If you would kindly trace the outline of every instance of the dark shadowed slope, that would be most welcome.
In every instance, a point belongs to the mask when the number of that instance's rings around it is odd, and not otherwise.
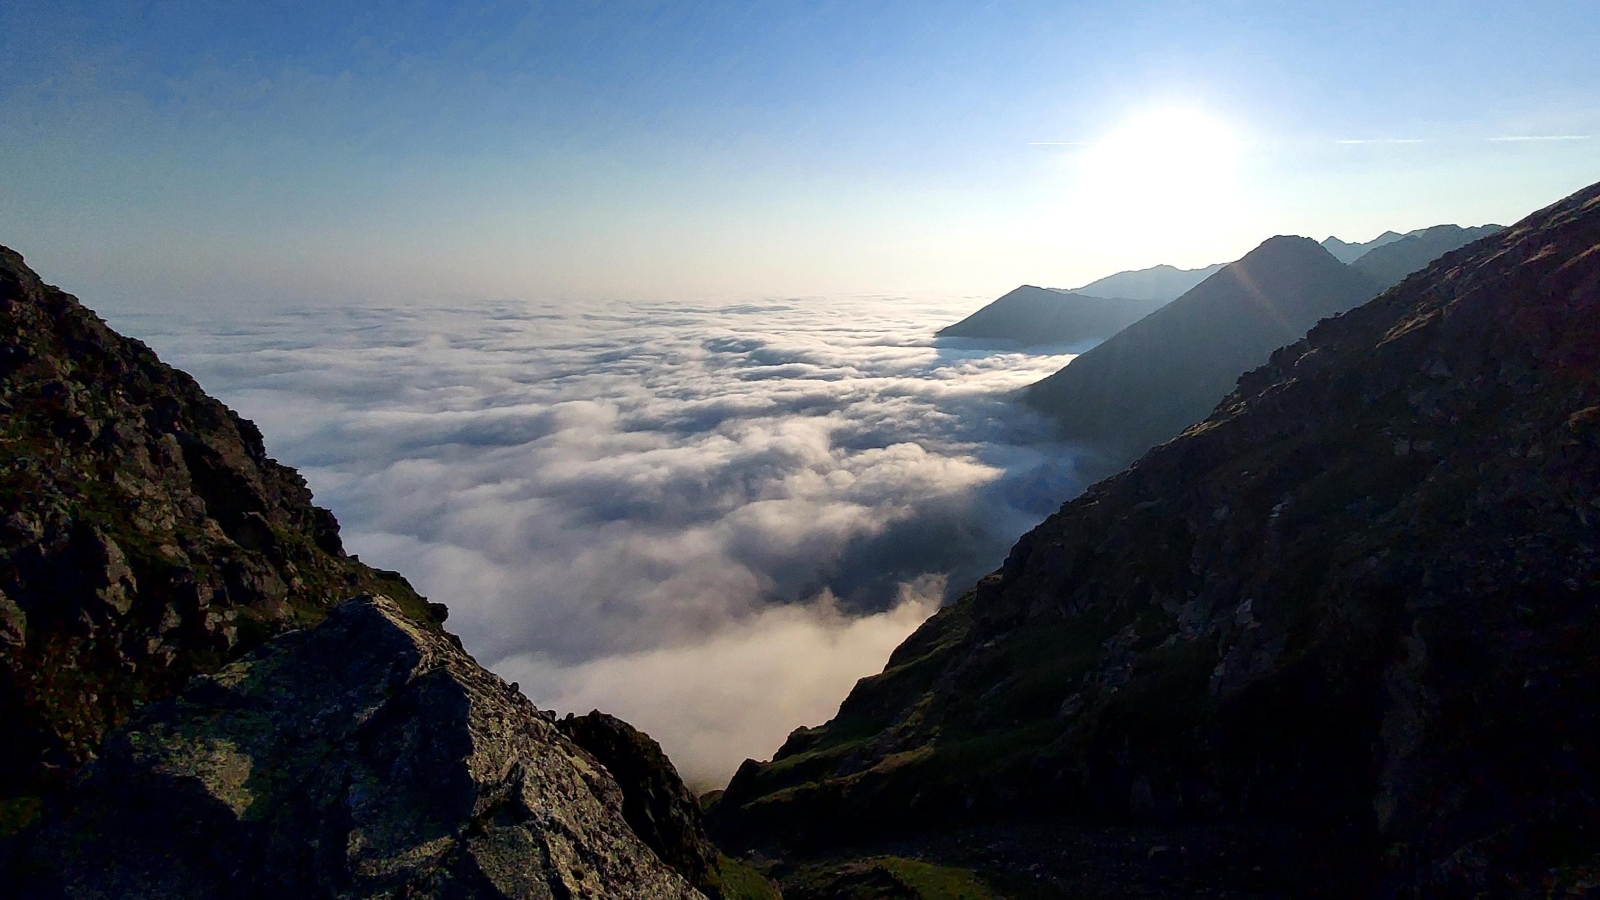
[[[1074,292],[1093,296],[1116,297],[1165,303],[1177,298],[1222,268],[1224,264],[1219,263],[1199,268],[1184,270],[1165,264],[1144,269],[1119,272],[1074,289]]]
[[[533,900],[554,897],[625,897],[640,900],[685,900],[702,896],[658,857],[624,817],[625,796],[603,765],[561,734],[550,714],[539,712],[513,687],[477,665],[448,636],[419,628],[385,597],[368,597],[341,604],[316,628],[281,636],[212,676],[199,676],[179,698],[148,706],[108,739],[97,760],[32,842],[30,858],[44,897],[52,886],[73,897],[260,898],[466,898]]]
[[[105,734],[138,703],[170,695],[194,672],[214,670],[273,634],[319,620],[331,604],[361,590],[382,590],[423,623],[442,619],[443,607],[430,608],[397,574],[371,569],[343,553],[333,515],[311,504],[311,494],[300,475],[267,457],[257,428],[202,392],[190,376],[162,364],[145,345],[116,334],[76,299],[41,282],[14,251],[0,247],[0,590],[0,794],[13,824],[36,807],[36,798],[59,790]]]
[[[0,624],[1,780],[0,881],[9,897],[696,897],[689,878],[715,889],[726,871],[707,871],[697,809],[654,742],[613,719],[603,723],[628,740],[592,741],[607,763],[582,749],[515,689],[476,664],[443,628],[444,607],[424,602],[397,574],[370,569],[342,552],[333,515],[315,506],[300,475],[266,457],[260,433],[138,342],[119,336],[73,298],[42,283],[14,252],[0,250]],[[642,796],[648,820],[635,827],[628,803]]]
[[[1027,391],[1027,402],[1059,419],[1063,436],[1097,446],[1117,468],[1204,417],[1231,390],[1239,374],[1264,362],[1272,350],[1296,339],[1320,319],[1346,311],[1378,292],[1372,279],[1340,263],[1307,237],[1272,237],[1239,261],[1229,265],[1188,293],[1113,336]]]
[[[1105,298],[1025,285],[1006,294],[964,319],[937,332],[938,336],[1013,340],[1025,344],[1073,343],[1105,339],[1161,305],[1155,302]]]
[[[1342,263],[1350,263],[1376,248],[1401,240],[1404,236],[1393,231],[1387,231],[1370,241],[1361,243],[1349,243],[1331,235],[1321,242],[1321,246]]]
[[[1202,424],[1071,502],[1018,543],[1002,568],[931,619],[895,652],[883,673],[860,682],[828,725],[796,731],[770,764],[745,764],[713,812],[721,836],[759,846],[848,844],[980,820],[1032,815],[1190,830],[1184,856],[1165,840],[1134,866],[1189,866],[1202,835],[1250,822],[1298,837],[1261,858],[1256,896],[1572,896],[1600,870],[1600,549],[1600,184],[1444,258],[1384,295],[1280,350]]]
[[[1369,251],[1354,261],[1351,266],[1370,275],[1385,288],[1392,287],[1409,275],[1423,268],[1439,256],[1502,230],[1503,226],[1491,224],[1466,228],[1455,225],[1441,225],[1410,232],[1399,240],[1385,244]]]

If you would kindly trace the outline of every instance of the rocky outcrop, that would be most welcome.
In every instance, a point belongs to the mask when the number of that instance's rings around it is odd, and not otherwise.
[[[275,634],[316,622],[334,602],[363,590],[381,591],[395,598],[415,621],[436,627],[444,608],[426,604],[399,575],[366,567],[343,552],[333,515],[314,505],[303,478],[267,457],[257,428],[203,392],[190,377],[161,363],[146,346],[115,333],[73,297],[45,284],[10,249],[0,248],[0,648],[0,831],[15,830],[70,779],[109,730],[125,719],[137,704],[171,695],[195,672],[213,671]]]
[[[658,858],[624,821],[624,794],[602,764],[564,736],[551,715],[537,711],[516,689],[477,665],[446,635],[420,626],[389,599],[371,595],[339,605],[315,628],[279,637],[215,674],[198,676],[178,698],[149,705],[109,741],[33,844],[32,863],[48,872],[33,888],[78,897],[281,897],[684,898],[700,895]]]
[[[300,475],[266,457],[260,433],[138,342],[119,336],[70,296],[42,283],[13,252],[0,248],[0,602],[0,870],[9,897],[697,897],[699,893],[632,830],[617,779],[515,690],[476,664],[442,627],[446,610],[419,597],[398,574],[374,569],[343,553],[334,516],[315,506]],[[595,743],[618,770],[648,781],[651,802],[681,803],[687,792],[653,741],[611,719],[610,731],[627,739]],[[707,846],[696,815],[652,818],[647,836],[668,851]],[[691,878],[706,874],[698,859],[676,859]]]
[[[1114,299],[1024,285],[997,299],[966,318],[937,332],[937,336],[1012,340],[1024,345],[1067,344],[1104,340],[1159,307],[1162,303],[1144,300]]]
[[[721,897],[717,850],[706,835],[698,800],[689,792],[659,744],[624,721],[596,710],[582,717],[569,715],[556,723],[562,734],[603,764],[622,790],[624,817],[631,829],[661,858],[712,899]]]
[[[1346,311],[1378,293],[1375,281],[1337,261],[1309,238],[1280,236],[1268,240],[1242,259],[1227,266],[1183,296],[1133,324],[1026,391],[1026,402],[1056,418],[1064,438],[1090,445],[1107,459],[1113,471],[1207,415],[1230,391],[1240,374],[1265,362],[1272,350],[1296,339],[1320,319]]]
[[[1600,864],[1600,492],[1600,184],[1435,262],[1424,272],[1271,355],[1208,419],[1077,498],[1018,542],[1003,567],[926,623],[896,651],[882,674],[861,681],[827,725],[795,731],[771,763],[745,763],[711,816],[721,839],[754,847],[842,846],[980,821],[1036,816],[1089,822],[1252,827],[1285,838],[1306,863],[1267,895],[1390,896],[1579,896]]]

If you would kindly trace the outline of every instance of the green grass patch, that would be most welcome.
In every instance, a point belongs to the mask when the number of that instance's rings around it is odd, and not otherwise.
[[[723,900],[784,900],[777,887],[752,866],[726,855],[719,855],[714,876]]]
[[[977,875],[969,870],[933,864],[917,860],[895,857],[887,857],[877,861],[878,865],[915,892],[921,900],[987,900],[996,896]]]
[[[971,870],[947,866],[901,857],[886,856],[812,864],[801,869],[783,879],[784,896],[790,900],[998,900],[998,896],[983,879]]]

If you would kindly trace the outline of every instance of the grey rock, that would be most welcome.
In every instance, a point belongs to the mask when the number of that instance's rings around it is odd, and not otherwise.
[[[689,898],[702,896],[654,854],[624,820],[622,790],[602,765],[566,737],[519,692],[475,663],[448,635],[421,626],[383,596],[363,596],[339,606],[316,628],[282,635],[213,675],[196,677],[181,696],[146,707],[106,744],[34,843],[34,860],[53,875],[37,889],[78,897],[280,897]]]

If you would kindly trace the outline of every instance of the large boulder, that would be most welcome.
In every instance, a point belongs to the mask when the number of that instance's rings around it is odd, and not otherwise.
[[[596,710],[584,716],[569,715],[556,723],[561,732],[605,766],[622,789],[624,818],[633,830],[655,853],[709,896],[721,896],[717,850],[706,835],[699,803],[685,786],[667,755],[654,739],[618,718]]]
[[[603,765],[563,735],[551,714],[538,711],[517,690],[475,663],[450,636],[414,623],[388,598],[368,595],[339,605],[316,628],[284,635],[212,675],[199,675],[179,697],[147,706],[106,744],[31,847],[35,893],[68,897],[255,898],[689,898],[701,895],[654,853],[625,821],[623,793]]]

